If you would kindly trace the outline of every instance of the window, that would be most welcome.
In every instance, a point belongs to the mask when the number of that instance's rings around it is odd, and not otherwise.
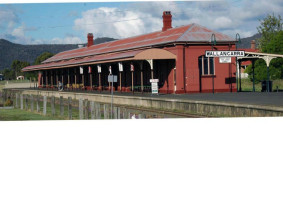
[[[214,59],[215,58],[211,57],[200,56],[198,59],[199,68],[201,73],[199,74],[204,75],[213,75],[215,74],[214,65]]]

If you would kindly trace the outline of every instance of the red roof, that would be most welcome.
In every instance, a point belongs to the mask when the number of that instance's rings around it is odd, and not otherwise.
[[[161,45],[170,43],[187,42],[199,42],[206,43],[211,41],[211,36],[214,32],[217,42],[235,42],[235,39],[228,36],[211,30],[197,24],[188,24],[190,25],[173,28],[169,29],[166,31],[159,31],[143,35],[128,38],[109,42],[82,48],[66,51],[59,53],[52,57],[44,61],[42,65],[32,66],[27,67],[23,69],[23,71],[48,67],[52,67],[71,64],[82,64],[90,60],[87,59],[91,56],[93,61],[97,61],[96,59],[98,55],[113,53],[118,51],[135,50],[139,48],[150,47],[156,45]],[[110,59],[109,55],[105,55],[105,59]],[[76,61],[75,58],[82,58]]]

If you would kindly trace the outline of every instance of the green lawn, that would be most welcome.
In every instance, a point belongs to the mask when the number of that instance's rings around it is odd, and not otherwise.
[[[253,82],[248,79],[242,79],[241,81],[242,91],[252,91],[253,87]],[[281,79],[279,80],[274,80],[273,83],[272,87],[272,91],[276,91],[276,86],[277,88],[277,85],[279,90],[283,90],[283,80]],[[260,82],[256,84],[255,85],[255,90],[258,92],[262,91],[261,90],[261,82]]]
[[[31,120],[61,120],[65,118],[59,117],[53,117],[49,115],[45,116],[42,115],[34,112],[35,113],[33,113],[29,111],[18,109],[0,109],[0,121],[14,121]]]

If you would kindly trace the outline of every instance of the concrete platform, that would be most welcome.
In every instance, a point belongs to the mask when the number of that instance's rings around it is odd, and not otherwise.
[[[126,106],[132,106],[173,111],[211,116],[249,117],[254,116],[283,116],[283,92],[273,93],[248,93],[244,92],[240,93],[217,93],[213,94],[209,93],[201,94],[184,94],[180,95],[166,94],[153,95],[148,93],[146,94],[134,93],[136,94],[126,93],[114,92],[114,96],[113,103],[117,105]],[[104,103],[111,103],[111,96],[109,92],[101,92],[75,91],[62,91],[64,92],[42,90],[28,89],[8,89],[11,91],[27,94],[53,96],[58,97],[62,96],[65,98],[72,97],[72,99],[87,99],[90,101],[94,101]]]

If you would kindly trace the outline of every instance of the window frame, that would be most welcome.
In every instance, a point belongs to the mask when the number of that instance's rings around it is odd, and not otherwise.
[[[208,67],[207,72],[208,72],[206,75],[204,72],[204,68],[205,64],[204,66],[205,56],[203,55],[198,57],[198,63],[201,59],[201,76],[215,76],[215,61],[214,57],[207,57],[207,65]],[[210,73],[211,71],[211,61],[209,60],[212,60],[213,66],[213,74]],[[199,66],[199,63],[198,64]]]

